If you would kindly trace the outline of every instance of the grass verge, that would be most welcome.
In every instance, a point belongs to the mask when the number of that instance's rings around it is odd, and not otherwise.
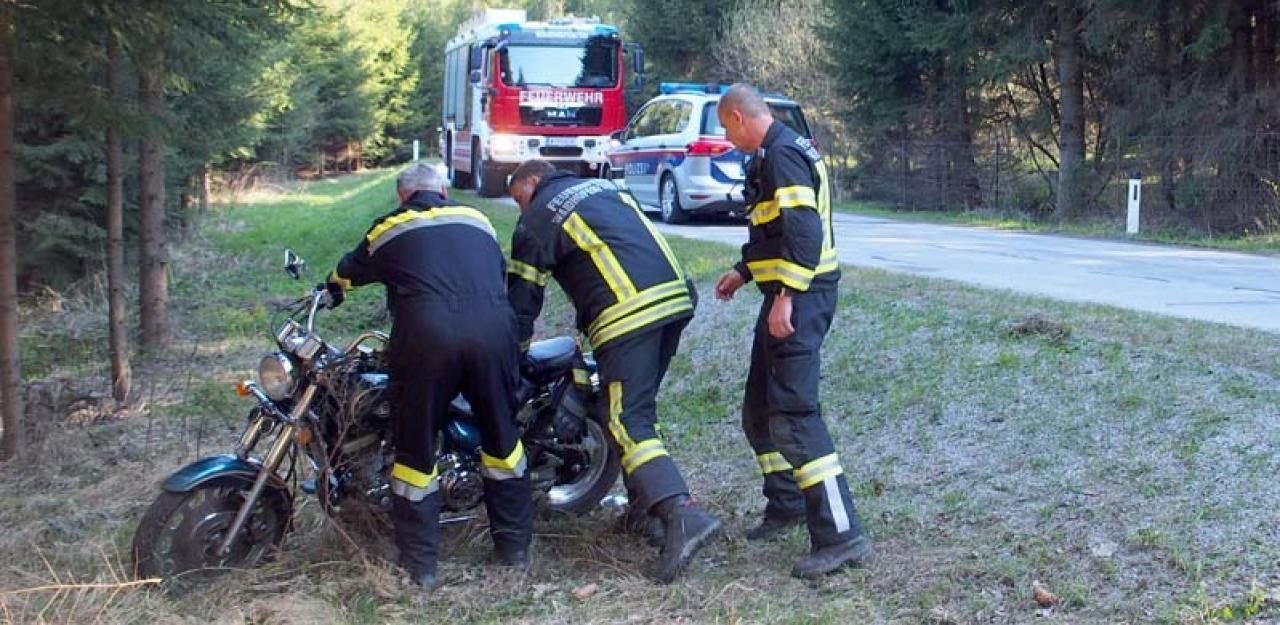
[[[747,289],[730,304],[713,301],[710,286],[736,253],[732,247],[675,239],[672,247],[698,282],[702,300],[659,398],[665,437],[696,495],[726,522],[727,533],[674,586],[654,586],[639,573],[653,553],[639,541],[614,535],[610,513],[538,519],[534,568],[519,574],[484,565],[488,540],[474,529],[450,530],[441,567],[446,587],[423,608],[389,568],[348,543],[306,503],[280,559],[259,570],[229,574],[200,591],[176,598],[150,589],[114,595],[109,589],[13,594],[52,582],[109,583],[127,575],[130,534],[165,474],[195,457],[228,449],[247,407],[230,389],[269,347],[269,303],[293,297],[305,288],[278,269],[286,243],[311,262],[309,282],[318,281],[391,201],[392,173],[383,171],[305,185],[296,191],[219,209],[174,262],[175,345],[138,370],[138,402],[123,412],[107,411],[105,363],[95,355],[54,347],[105,340],[105,315],[93,297],[69,298],[67,305],[27,313],[23,346],[42,357],[40,378],[32,380],[35,418],[43,424],[37,455],[0,477],[0,618],[15,622],[314,623],[667,623],[1038,623],[1045,613],[1031,598],[1037,580],[1061,599],[1050,612],[1061,621],[1195,623],[1278,617],[1277,526],[1280,358],[1276,337],[1252,331],[1041,299],[872,270],[845,268],[840,310],[824,350],[823,404],[862,518],[881,552],[874,565],[807,584],[787,577],[790,562],[808,547],[802,531],[762,545],[741,538],[762,507],[754,461],[737,425],[750,333],[760,297]],[[333,338],[385,325],[379,288],[365,288],[318,324]],[[573,321],[562,296],[551,297],[542,335],[567,332]],[[515,208],[462,195],[489,214],[505,239],[515,223]]]
[[[1237,236],[1214,236],[1188,230],[1168,229],[1147,230],[1131,237],[1125,233],[1125,224],[1122,218],[1110,219],[1093,219],[1076,224],[1038,219],[1018,211],[967,210],[955,211],[918,211],[894,209],[885,204],[873,202],[841,202],[836,204],[836,211],[850,214],[935,224],[976,226],[989,228],[1086,237],[1142,241],[1262,254],[1280,254],[1280,230],[1269,230],[1257,233],[1244,233]]]

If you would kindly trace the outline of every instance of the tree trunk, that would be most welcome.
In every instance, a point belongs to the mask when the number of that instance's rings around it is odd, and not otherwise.
[[[14,134],[13,51],[14,27],[11,6],[0,5],[0,397],[3,431],[0,443],[0,460],[20,456],[25,450],[25,436],[21,390],[20,354],[18,340],[16,201],[14,170]]]
[[[951,93],[946,95],[952,109],[947,121],[949,128],[947,134],[950,154],[949,159],[952,172],[951,178],[956,186],[958,204],[967,209],[973,209],[981,205],[981,187],[978,177],[978,172],[973,150],[972,117],[969,110],[970,101],[963,67],[957,67],[951,74]]]
[[[1231,70],[1229,86],[1229,96],[1233,102],[1237,102],[1252,90],[1253,81],[1251,56],[1252,50],[1252,27],[1250,23],[1250,8],[1251,2],[1242,1],[1232,2],[1228,19],[1231,32]]]
[[[198,209],[200,218],[203,219],[207,214],[209,205],[210,187],[211,182],[210,177],[210,169],[208,164],[204,164],[200,167],[198,182],[199,187],[198,192]]]
[[[1261,2],[1255,14],[1257,25],[1257,41],[1254,60],[1256,65],[1255,74],[1257,78],[1257,84],[1260,89],[1270,89],[1277,86],[1277,22],[1278,16],[1276,2]]]
[[[167,257],[165,223],[165,179],[164,146],[161,130],[165,108],[163,90],[164,60],[163,50],[157,45],[144,53],[143,62],[139,64],[139,94],[146,130],[139,149],[140,213],[141,274],[140,287],[141,346],[148,351],[163,349],[169,339],[169,328],[167,314]]]
[[[131,376],[125,320],[126,309],[123,228],[123,212],[122,171],[123,149],[117,120],[113,120],[107,125],[106,136],[107,204],[106,208],[108,289],[109,293],[109,341],[113,397],[118,404],[127,403],[131,382]],[[114,36],[109,30],[107,34],[108,64],[107,70],[108,94],[113,104],[119,105],[122,101],[121,68],[120,51]]]
[[[1055,46],[1060,92],[1060,153],[1056,211],[1059,218],[1069,220],[1080,217],[1083,209],[1085,175],[1085,131],[1083,81],[1083,69],[1081,60],[1080,13],[1073,0],[1063,0],[1057,5],[1058,31]]]
[[[1170,216],[1176,216],[1178,210],[1175,191],[1176,161],[1175,142],[1171,136],[1174,131],[1169,120],[1170,110],[1174,104],[1172,90],[1174,66],[1172,56],[1173,35],[1171,21],[1171,5],[1173,0],[1160,0],[1157,9],[1157,24],[1156,68],[1159,73],[1161,121],[1157,127],[1162,138],[1158,139],[1157,159],[1160,176],[1160,192]]]

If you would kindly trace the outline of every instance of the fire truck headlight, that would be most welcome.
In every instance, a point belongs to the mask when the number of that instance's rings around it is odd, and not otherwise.
[[[519,141],[517,137],[511,135],[495,134],[490,137],[489,144],[490,152],[497,154],[515,154],[519,149]]]

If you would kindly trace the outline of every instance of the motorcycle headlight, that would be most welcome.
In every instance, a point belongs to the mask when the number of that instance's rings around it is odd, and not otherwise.
[[[296,380],[295,370],[289,359],[283,354],[277,352],[263,357],[260,361],[257,374],[259,386],[268,397],[277,402],[287,398],[293,391]]]

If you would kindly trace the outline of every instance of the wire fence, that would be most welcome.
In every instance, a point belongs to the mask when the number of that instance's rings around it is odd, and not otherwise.
[[[1091,137],[1089,157],[1082,173],[1080,212],[1071,218],[1123,220],[1127,206],[1128,179],[1135,176],[1143,181],[1142,206],[1143,226],[1190,228],[1207,232],[1280,230],[1280,133],[1259,133],[1247,135],[1179,136],[1150,136],[1098,141]],[[885,140],[862,143],[847,149],[836,146],[829,153],[836,188],[841,199],[872,202],[915,211],[976,210],[1023,214],[1035,218],[1059,217],[1054,211],[1058,181],[1057,148],[1005,137],[990,137],[967,142]]]

